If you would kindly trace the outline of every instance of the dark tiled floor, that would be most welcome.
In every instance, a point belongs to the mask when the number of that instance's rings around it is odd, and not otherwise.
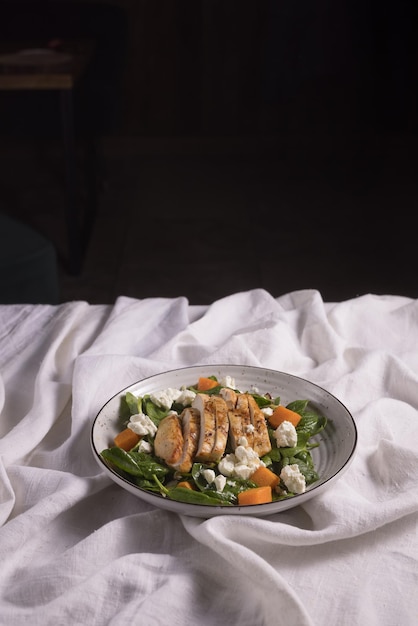
[[[308,287],[320,290],[325,301],[338,301],[366,293],[405,295],[418,298],[416,247],[414,224],[418,198],[416,137],[380,135],[330,139],[268,138],[214,141],[181,141],[107,140],[101,145],[105,169],[105,188],[100,192],[98,215],[80,276],[71,276],[60,263],[60,300],[86,300],[91,303],[112,303],[119,294],[138,298],[186,296],[192,304],[206,304],[233,292],[261,287],[276,295]],[[37,144],[2,151],[2,203],[8,212],[25,220],[52,240],[61,258],[67,254],[63,212],[65,189],[57,146]]]

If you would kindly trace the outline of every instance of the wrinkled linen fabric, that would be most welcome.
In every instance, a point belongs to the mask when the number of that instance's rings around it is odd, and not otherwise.
[[[418,613],[418,301],[398,296],[367,295],[339,303],[326,303],[317,290],[296,291],[276,298],[262,289],[234,294],[204,307],[190,306],[186,298],[139,300],[121,296],[111,305],[90,305],[85,302],[70,302],[59,305],[0,305],[0,622],[1,626],[116,625],[165,625],[316,626],[366,624],[370,626],[417,625]],[[110,397],[141,378],[180,367],[205,365],[230,363],[251,365],[289,372],[314,382],[336,395],[351,412],[358,428],[358,446],[351,466],[330,488],[302,505],[267,517],[225,516],[203,519],[177,515],[154,507],[120,488],[101,471],[90,449],[90,430],[96,414]]]

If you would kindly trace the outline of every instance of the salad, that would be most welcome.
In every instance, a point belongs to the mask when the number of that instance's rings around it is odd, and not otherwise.
[[[182,502],[216,506],[241,506],[278,501],[302,493],[319,478],[310,451],[321,444],[312,439],[327,426],[327,418],[318,413],[308,400],[295,400],[284,406],[279,397],[274,397],[269,393],[262,394],[255,388],[243,391],[236,388],[234,379],[228,376],[219,381],[215,376],[208,376],[180,389],[170,388],[140,396],[127,392],[122,398],[120,411],[121,429],[114,439],[111,446],[101,451],[101,456],[108,466],[124,478],[140,488],[163,497]]]

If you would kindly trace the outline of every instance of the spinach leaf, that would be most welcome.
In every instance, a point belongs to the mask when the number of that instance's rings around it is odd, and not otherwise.
[[[259,407],[260,408],[267,407],[265,406],[270,406],[272,402],[271,398],[268,398],[264,396],[257,394],[251,394]]]
[[[315,470],[313,464],[312,460],[308,452],[306,455],[308,455],[301,459],[300,453],[293,457],[288,457],[283,464],[283,466],[286,465],[297,464],[301,473],[304,475],[307,486],[315,482],[319,479],[319,476]]]
[[[286,405],[287,408],[302,415],[303,415],[304,412],[309,401],[307,400],[295,400]]]
[[[143,410],[146,415],[153,421],[156,426],[158,426],[161,420],[168,415],[170,409],[168,410],[157,406],[148,396],[144,396],[143,401]]]
[[[279,462],[281,459],[281,454],[280,450],[282,450],[275,445],[273,446],[269,453],[264,456],[263,456],[261,460],[268,466],[272,464],[274,462]],[[274,445],[276,442],[276,440],[274,440]]]
[[[205,390],[204,394],[205,393],[207,395],[219,395],[222,388],[222,386],[221,385],[217,385],[217,386],[210,389]]]
[[[221,496],[218,492],[203,492],[181,487],[175,487],[167,491],[167,497],[173,500],[187,503],[217,506],[221,505],[230,506],[233,504]]]
[[[155,475],[163,479],[170,471],[169,468],[159,463],[151,456],[147,454],[133,451],[129,452],[117,447],[112,447],[101,452],[101,456],[108,462],[116,467],[132,476],[140,477],[150,480]]]
[[[142,398],[136,396],[130,392],[127,392],[125,396],[125,400],[131,415],[135,415],[142,412]]]
[[[237,496],[240,492],[256,486],[252,481],[240,479],[235,477],[228,479],[222,492],[218,492],[214,483],[208,484],[203,474],[204,469],[215,469],[212,466],[199,463],[194,463],[192,467],[192,477],[195,484],[202,493],[208,494],[208,493],[217,495],[215,496],[223,501],[228,501],[233,504],[237,504]]]
[[[317,434],[326,427],[327,420],[325,417],[318,414],[314,412],[306,412],[302,417],[299,423],[296,428],[299,437],[303,432],[310,438]]]

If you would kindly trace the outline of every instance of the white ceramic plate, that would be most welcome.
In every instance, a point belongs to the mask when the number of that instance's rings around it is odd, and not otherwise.
[[[179,369],[151,376],[125,388],[109,400],[101,409],[94,420],[91,432],[91,446],[97,462],[113,481],[134,495],[155,506],[185,515],[206,518],[221,515],[237,515],[268,516],[302,504],[314,496],[318,495],[333,484],[348,468],[353,458],[357,443],[357,431],[355,423],[348,409],[333,395],[310,381],[287,373],[258,367],[231,365],[206,365]],[[316,409],[328,419],[327,427],[313,439],[321,443],[312,452],[315,468],[320,477],[318,481],[307,488],[306,492],[281,501],[258,505],[238,506],[212,506],[177,502],[146,491],[120,476],[106,464],[100,455],[101,451],[113,445],[113,438],[122,428],[119,413],[121,400],[127,391],[141,396],[170,387],[179,388],[183,385],[189,386],[195,384],[200,376],[215,375],[219,380],[228,375],[234,378],[236,387],[243,391],[251,391],[255,386],[261,394],[269,392],[274,397],[280,396],[282,405],[295,400],[309,400]]]

